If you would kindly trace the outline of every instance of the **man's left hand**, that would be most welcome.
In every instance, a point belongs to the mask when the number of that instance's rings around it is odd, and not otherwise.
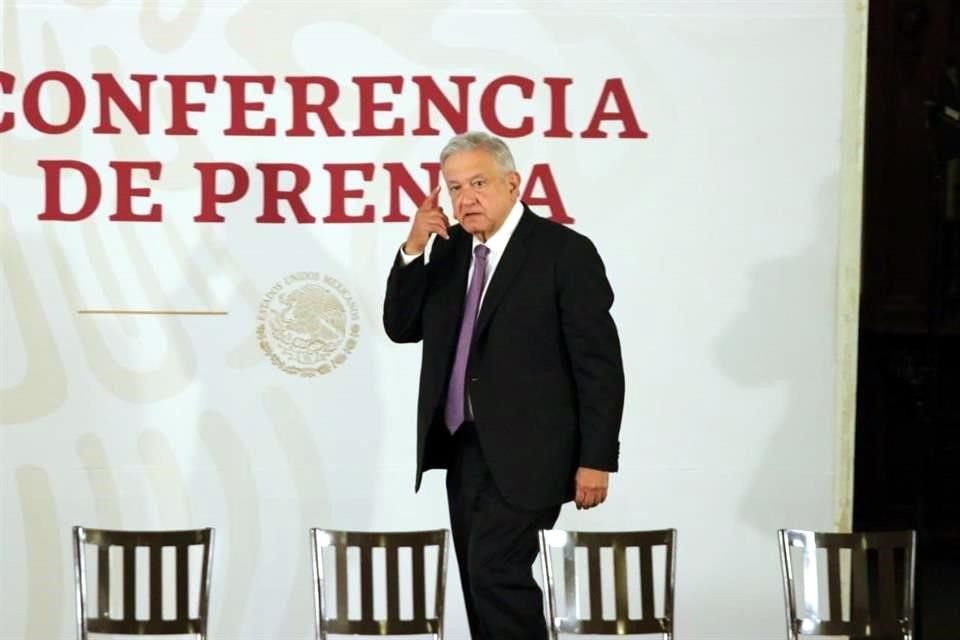
[[[575,476],[575,502],[578,509],[588,509],[599,505],[606,499],[609,479],[609,472],[585,467],[579,467]]]

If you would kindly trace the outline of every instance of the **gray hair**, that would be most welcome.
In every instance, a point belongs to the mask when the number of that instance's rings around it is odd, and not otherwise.
[[[441,166],[451,156],[458,153],[477,150],[484,150],[491,154],[499,168],[505,173],[516,171],[514,159],[511,152],[503,140],[484,132],[475,131],[458,135],[452,138],[441,151],[440,160]]]

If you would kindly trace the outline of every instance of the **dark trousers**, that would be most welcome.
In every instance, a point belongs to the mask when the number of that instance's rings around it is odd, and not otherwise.
[[[510,506],[502,497],[493,482],[481,449],[474,424],[468,422],[459,428],[452,439],[450,462],[446,482],[452,531],[472,640],[547,640],[542,594],[532,575],[532,565],[539,551],[538,530],[553,528],[560,511],[560,504],[541,511],[526,511]]]

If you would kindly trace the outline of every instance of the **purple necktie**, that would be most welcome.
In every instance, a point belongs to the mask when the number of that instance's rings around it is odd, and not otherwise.
[[[475,247],[473,275],[467,292],[454,362],[448,385],[445,413],[445,423],[452,434],[463,424],[466,398],[465,393],[465,385],[466,369],[480,300],[486,278],[487,257],[490,249],[481,243]]]

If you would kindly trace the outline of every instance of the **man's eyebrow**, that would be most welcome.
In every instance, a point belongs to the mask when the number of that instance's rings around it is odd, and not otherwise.
[[[477,178],[485,178],[485,174],[481,173],[477,173],[465,179],[467,182],[471,181]],[[458,184],[461,182],[458,180],[448,180],[447,183],[449,185]]]

